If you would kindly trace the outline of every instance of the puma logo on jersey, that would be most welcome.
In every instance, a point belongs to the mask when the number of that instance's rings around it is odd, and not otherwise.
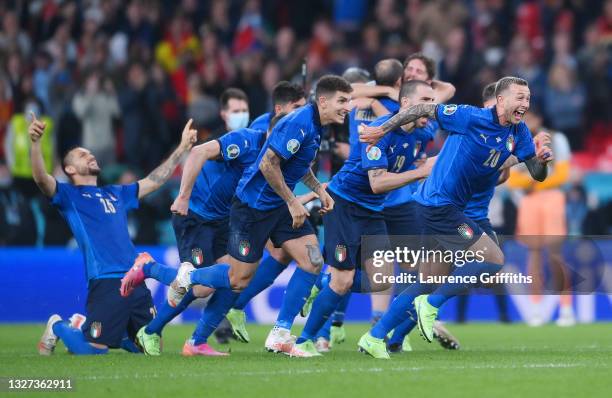
[[[483,138],[484,142],[486,143],[488,137],[483,134],[480,134],[480,137]]]

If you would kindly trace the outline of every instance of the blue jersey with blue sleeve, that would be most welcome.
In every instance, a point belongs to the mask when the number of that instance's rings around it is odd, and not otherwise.
[[[217,220],[227,218],[230,211],[231,201],[239,181],[245,169],[255,162],[267,135],[265,131],[242,128],[228,133],[217,139],[220,146],[220,159],[207,161],[204,165],[195,182],[190,199],[189,209],[207,220]]]
[[[249,127],[250,129],[259,130],[266,132],[267,132],[268,129],[273,115],[270,111],[269,113],[265,113],[261,115],[254,120],[252,122]]]
[[[363,123],[367,125],[377,119],[377,117],[371,108],[363,109],[354,108],[347,116],[349,120],[349,143],[352,149],[353,145],[358,147],[359,142],[358,137],[358,126]],[[384,97],[379,99],[382,105],[391,113],[396,113],[399,109],[399,104],[398,102],[387,97]]]
[[[414,168],[416,135],[405,133],[400,128],[389,133],[367,151],[368,144],[360,143],[356,146],[352,147],[348,158],[341,170],[335,175],[328,187],[332,191],[342,198],[374,211],[382,211],[386,193],[376,194],[372,191],[368,175],[369,170],[382,168],[394,173],[400,173]],[[370,126],[378,126],[390,119],[395,114],[390,114],[381,117],[372,122]]]
[[[269,148],[281,158],[281,171],[286,184],[292,191],[295,186],[307,173],[316,157],[320,145],[323,128],[320,123],[320,119],[316,104],[311,103],[295,110],[280,120],[274,128],[270,136],[266,141],[256,161],[244,173],[237,187],[236,195],[242,202],[255,209],[264,211],[277,208],[284,204],[283,199],[276,194],[259,169],[262,158]]]
[[[434,121],[430,120],[424,127],[415,129],[412,133],[415,137],[415,141],[413,150],[414,154],[414,159],[420,159],[425,152],[425,150],[429,142],[433,140],[438,129],[438,124]],[[420,183],[418,180],[412,183],[391,191],[387,195],[385,199],[384,206],[385,208],[398,206],[409,202],[413,200],[413,195]]]
[[[488,211],[490,202],[493,197],[495,189],[495,185],[491,185],[487,189],[481,192],[475,192],[470,199],[467,204],[464,210],[464,214],[469,218],[475,221],[483,220],[488,218]],[[497,178],[500,177],[498,173]]]
[[[57,207],[72,231],[84,257],[87,279],[118,278],[123,276],[131,267],[137,255],[136,250],[129,237],[127,214],[129,210],[138,208],[138,183],[127,185],[111,185],[102,187],[81,185],[79,186],[58,182],[55,193],[51,199],[51,204]]]
[[[455,205],[463,210],[474,193],[484,191],[496,183],[495,177],[506,159],[513,153],[522,162],[535,156],[535,147],[529,130],[523,121],[516,125],[503,126],[499,123],[496,108],[479,108],[467,105],[452,105],[438,105],[436,109],[436,118],[441,128],[450,132],[433,168],[431,175],[418,188],[413,198],[419,203],[426,206],[434,206]]]

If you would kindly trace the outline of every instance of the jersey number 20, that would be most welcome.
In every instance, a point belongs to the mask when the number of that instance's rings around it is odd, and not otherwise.
[[[116,213],[115,207],[109,199],[101,198],[100,197],[100,202],[103,204],[105,213]]]
[[[487,159],[483,164],[484,166],[494,168],[496,167],[498,162],[501,155],[501,152],[491,149],[489,155]]]

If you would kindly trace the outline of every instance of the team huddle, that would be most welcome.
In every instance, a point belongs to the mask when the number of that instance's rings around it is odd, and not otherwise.
[[[131,185],[96,186],[100,167],[88,149],[75,147],[63,158],[63,168],[71,183],[60,183],[45,172],[40,142],[46,126],[33,115],[30,129],[32,166],[36,183],[66,219],[83,253],[88,281],[87,317],[75,313],[67,322],[53,314],[38,345],[40,355],[51,355],[60,338],[72,354],[104,354],[110,347],[160,356],[162,328],[200,297],[208,301],[193,333],[183,346],[182,355],[228,356],[207,343],[226,318],[233,338],[245,343],[250,342],[244,309],[250,300],[271,285],[292,261],[297,266],[286,288],[277,320],[264,343],[267,350],[295,357],[318,357],[345,340],[344,315],[352,293],[384,293],[372,296],[373,309],[378,311],[372,326],[358,341],[359,350],[379,359],[390,359],[390,352],[411,351],[408,335],[415,327],[427,342],[438,340],[444,348],[457,349],[460,343],[436,320],[440,308],[452,298],[481,285],[466,281],[500,272],[505,259],[488,217],[488,208],[496,186],[507,179],[510,167],[523,162],[534,180],[544,181],[552,154],[549,134],[530,132],[522,118],[529,109],[530,93],[526,80],[507,76],[485,87],[482,106],[445,104],[454,94],[454,86],[433,79],[432,61],[420,54],[412,54],[404,64],[394,58],[381,61],[375,66],[373,86],[367,71],[350,67],[343,76],[327,75],[317,80],[313,99],[307,103],[302,86],[280,81],[273,91],[274,110],[255,119],[250,126],[233,116],[249,108],[242,91],[230,88],[221,96],[222,114],[228,133],[196,146],[196,132],[187,121],[178,149],[148,176]],[[179,193],[171,208],[181,266],[177,269],[161,264],[146,253],[137,253],[128,235],[127,211],[138,206],[138,200],[162,186],[187,152]],[[427,247],[484,253],[481,259],[464,265],[419,263],[416,267],[389,261],[373,266],[374,252],[398,247],[397,236],[415,236]],[[336,146],[334,154],[345,160],[328,183],[321,183],[313,169],[323,141],[344,128],[349,142]],[[410,273],[449,275],[456,281],[435,284],[419,281],[403,286],[390,304],[391,284],[372,280],[374,270],[394,274],[396,265]],[[144,282],[149,277],[169,286],[167,301],[156,311]],[[439,129],[449,133],[438,155],[427,158],[425,150]],[[322,216],[325,242],[318,242],[316,230],[309,218],[315,210]],[[298,314],[308,318],[299,337],[290,333]],[[297,197],[294,190],[299,181],[312,191]],[[311,201],[318,201],[321,206],[309,212]]]

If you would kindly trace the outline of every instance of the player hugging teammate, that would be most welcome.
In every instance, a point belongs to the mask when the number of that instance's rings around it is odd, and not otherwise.
[[[358,348],[376,358],[389,358],[389,351],[411,350],[407,335],[416,326],[427,341],[439,340],[445,348],[458,348],[458,344],[436,320],[439,308],[451,298],[476,287],[466,283],[432,285],[416,281],[398,295],[387,310],[391,290],[389,285],[371,283],[373,250],[391,249],[390,235],[422,236],[425,242],[450,250],[486,250],[482,262],[471,262],[459,268],[447,263],[447,274],[459,277],[498,273],[505,260],[485,213],[495,186],[504,180],[504,170],[521,161],[538,182],[547,178],[547,163],[553,159],[546,133],[534,139],[522,119],[529,108],[530,92],[526,81],[513,77],[502,78],[493,86],[485,108],[463,105],[443,105],[454,93],[453,85],[433,80],[432,60],[415,53],[403,65],[397,60],[382,60],[375,68],[376,85],[349,82],[340,76],[326,75],[318,81],[312,102],[304,103],[303,90],[285,81],[275,88],[274,111],[259,117],[249,129],[244,122],[219,138],[192,148],[184,169],[180,193],[172,207],[181,257],[179,270],[158,263],[146,254],[137,255],[127,236],[126,211],[137,206],[137,199],[163,185],[183,154],[190,149],[196,135],[187,124],[178,150],[148,177],[130,186],[97,187],[98,164],[85,148],[76,148],[65,157],[64,169],[74,184],[60,184],[45,173],[38,143],[45,126],[34,118],[29,132],[33,143],[32,160],[36,182],[67,219],[85,256],[90,289],[85,326],[71,325],[53,315],[38,348],[42,354],[50,354],[60,338],[72,353],[95,354],[121,347],[151,355],[161,354],[161,331],[166,324],[198,297],[210,296],[198,326],[183,348],[183,355],[227,356],[207,345],[207,339],[227,315],[237,339],[249,342],[243,309],[249,300],[270,285],[292,259],[298,267],[288,284],[279,316],[264,345],[270,351],[300,357],[316,357],[329,350],[331,322],[339,330],[350,292],[386,292],[372,301],[377,309],[372,329],[361,337]],[[321,184],[311,168],[329,125],[349,127],[348,158],[329,184]],[[150,294],[143,283],[146,278],[154,278],[170,286],[167,301],[158,317],[154,320]],[[325,231],[325,243],[322,251],[304,205],[315,197],[320,201]],[[439,155],[425,160],[424,149],[439,127],[450,133]],[[297,340],[290,332],[298,312],[310,313],[304,328]],[[292,192],[299,180],[313,192],[300,198]],[[428,271],[434,264],[419,264],[418,272]],[[386,263],[384,268],[392,274],[395,264]],[[361,247],[366,234],[370,239],[367,247]],[[104,312],[97,305],[101,302],[106,303]],[[345,338],[337,333],[336,344]],[[329,272],[321,274],[325,263]],[[394,330],[390,342],[384,340]],[[358,72],[359,81],[367,74]],[[271,255],[263,257],[265,247]]]

